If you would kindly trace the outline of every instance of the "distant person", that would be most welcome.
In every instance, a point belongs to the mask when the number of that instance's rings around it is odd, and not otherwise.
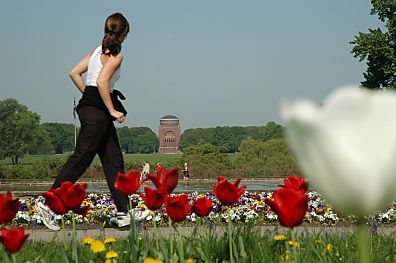
[[[150,166],[147,160],[145,162],[144,171],[146,175],[150,173]]]
[[[140,180],[143,180],[145,178],[144,173],[144,169],[145,163],[143,162],[140,166],[140,172],[141,170],[140,175]]]
[[[140,166],[140,180],[143,180],[145,178],[144,167],[145,163],[143,162]]]
[[[146,161],[144,161],[142,165],[141,178],[142,179],[146,178],[150,171],[150,166],[148,162]]]
[[[187,163],[184,163],[183,174],[183,180],[188,180],[190,175],[189,174]]]
[[[83,95],[77,107],[77,111],[81,125],[74,152],[69,158],[55,180],[52,189],[60,187],[62,182],[69,181],[76,182],[90,165],[97,153],[100,158],[111,195],[117,209],[117,222],[120,227],[130,224],[130,216],[128,210],[128,196],[115,189],[114,185],[118,171],[125,174],[123,156],[119,146],[119,142],[113,120],[124,123],[126,112],[117,96],[125,100],[120,92],[114,89],[115,82],[120,78],[120,70],[123,59],[121,52],[121,46],[126,38],[130,28],[127,20],[121,13],[114,13],[106,19],[104,27],[104,35],[101,45],[91,51],[80,61],[74,66],[69,75],[75,85]],[[37,212],[43,219],[44,225],[53,230],[59,230],[59,226],[56,221],[54,213],[40,201],[36,206]],[[85,82],[82,74],[87,72]]]
[[[157,165],[156,169],[157,175],[161,172],[162,168],[160,163],[157,163]]]

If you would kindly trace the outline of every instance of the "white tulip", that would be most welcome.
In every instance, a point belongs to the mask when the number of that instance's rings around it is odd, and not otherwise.
[[[396,198],[396,92],[371,92],[358,87],[349,87],[336,90],[321,105],[317,106],[311,102],[304,100],[282,103],[281,114],[286,122],[286,134],[292,150],[304,175],[309,179],[311,185],[317,190],[333,205],[338,209],[360,216],[367,215],[391,204]]]

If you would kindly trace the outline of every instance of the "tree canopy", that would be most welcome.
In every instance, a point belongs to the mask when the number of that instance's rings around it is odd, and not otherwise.
[[[245,176],[255,176],[259,175],[274,176],[279,176],[289,174],[297,174],[297,165],[295,160],[289,149],[289,148],[285,139],[272,139],[264,141],[249,138],[242,141],[239,150],[239,152],[236,156],[235,165],[240,168]]]
[[[222,152],[231,153],[238,151],[241,141],[247,138],[251,138],[264,141],[277,138],[283,138],[283,127],[275,122],[269,122],[264,126],[253,126],[243,127],[235,126],[229,127],[229,126],[210,128],[198,128],[185,130],[181,136],[180,146],[183,150],[192,146],[204,143],[208,143],[219,148]]]
[[[385,29],[383,30],[379,28],[373,29],[369,29],[368,33],[364,33],[360,32],[350,43],[354,45],[352,52],[356,58],[358,58],[360,62],[366,60],[367,70],[363,75],[365,80],[360,83],[365,87],[371,89],[396,89],[396,80],[395,76],[396,70],[396,0],[371,0],[372,6],[371,15],[378,15],[379,20],[385,24]]]
[[[129,128],[125,126],[116,130],[118,134],[121,148],[124,152],[129,153],[152,153],[158,150],[159,146],[159,138],[150,128],[146,127],[135,127]]]
[[[40,117],[38,114],[31,111],[24,105],[17,102],[17,100],[11,98],[0,101],[0,132],[1,136],[0,145],[0,158],[3,159],[8,157],[12,159],[12,163],[14,164],[18,163],[19,159],[30,149],[32,149],[39,145],[41,145],[43,140],[48,136],[45,130],[40,127]]]
[[[67,152],[73,151],[74,147],[74,125],[72,124],[60,123],[45,123],[41,125],[43,126],[43,128],[47,131],[55,152],[57,154],[61,154]]]

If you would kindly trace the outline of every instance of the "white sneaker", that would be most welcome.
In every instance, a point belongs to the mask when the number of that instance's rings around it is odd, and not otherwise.
[[[130,215],[129,213],[121,212],[117,212],[117,221],[118,227],[123,227],[129,225],[130,225]]]
[[[46,226],[50,229],[54,231],[58,231],[60,230],[60,226],[58,224],[56,220],[56,214],[47,206],[40,202],[36,202],[35,207],[36,210],[38,215],[41,217],[44,224]]]
[[[117,215],[117,219],[118,227],[123,227],[129,225],[130,225],[130,219],[131,221],[130,213],[122,212],[118,212]],[[150,211],[148,210],[142,210],[138,208],[136,208],[132,210],[132,213],[134,217],[135,221],[141,221],[145,219],[150,213]]]
[[[136,210],[135,208],[134,212],[135,220],[138,221],[142,221],[150,214],[150,210],[146,209],[148,210]]]

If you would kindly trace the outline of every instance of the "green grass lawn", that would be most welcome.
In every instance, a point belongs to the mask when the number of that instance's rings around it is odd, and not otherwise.
[[[150,163],[161,163],[167,161],[176,159],[179,155],[177,154],[125,154],[124,157],[124,163],[133,162],[141,163],[146,160],[147,161]]]
[[[146,160],[150,163],[164,162],[169,161],[176,159],[180,155],[176,154],[125,154],[124,159],[125,163],[141,163]],[[25,157],[21,158],[20,161],[23,164],[34,164],[44,160],[55,159],[60,159],[66,161],[69,155],[70,154],[52,154],[50,155],[25,155]],[[11,164],[11,159],[7,158],[9,159],[0,160],[0,164]],[[96,156],[94,160],[94,164],[100,164],[99,156]]]

